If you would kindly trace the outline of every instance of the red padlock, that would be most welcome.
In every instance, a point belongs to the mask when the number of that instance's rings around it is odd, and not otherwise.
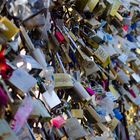
[[[59,43],[61,43],[65,40],[63,34],[61,32],[57,31],[56,30],[55,35]]]
[[[0,73],[3,79],[7,79],[10,78],[11,74],[12,76],[12,68],[8,65],[6,64],[6,60],[4,55],[4,51],[5,51],[4,47],[3,47],[0,52]]]

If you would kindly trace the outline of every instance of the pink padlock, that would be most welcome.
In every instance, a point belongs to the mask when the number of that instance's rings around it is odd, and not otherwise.
[[[91,96],[95,94],[95,93],[91,88],[87,87],[85,87],[86,90]]]
[[[52,125],[56,127],[56,128],[60,128],[65,122],[64,118],[62,116],[58,116],[52,119],[51,120]]]
[[[55,35],[59,43],[61,43],[65,40],[63,34],[61,32],[57,31],[56,30]]]

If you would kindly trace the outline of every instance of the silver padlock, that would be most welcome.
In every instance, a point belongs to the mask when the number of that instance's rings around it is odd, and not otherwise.
[[[13,73],[11,77],[9,78],[9,82],[13,85],[18,89],[24,93],[28,93],[33,86],[37,83],[37,80],[32,76],[22,69],[18,68],[20,69],[16,69]]]
[[[73,140],[77,140],[78,139],[83,138],[88,134],[86,132],[80,124],[76,118],[69,118],[71,119],[67,119],[66,124],[65,123],[64,128],[67,134],[67,136]]]
[[[12,63],[16,66],[23,69],[28,72],[35,69],[40,70],[42,70],[42,66],[32,57],[28,55],[19,55],[19,57],[18,55]]]
[[[59,98],[54,90],[53,90],[49,93],[47,90],[46,92],[42,94],[43,100],[43,101],[48,109],[51,110],[52,109],[61,103],[60,99]]]

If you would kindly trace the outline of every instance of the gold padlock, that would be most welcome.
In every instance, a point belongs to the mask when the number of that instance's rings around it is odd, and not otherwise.
[[[119,120],[115,118],[114,117],[109,125],[109,127],[111,130],[112,131],[116,128],[119,123]]]
[[[4,38],[5,40],[6,38],[6,41],[10,40],[11,38],[19,32],[19,30],[10,20],[5,17],[0,17],[0,23],[1,27],[0,25],[0,31],[2,34]]]
[[[90,12],[93,12],[94,8],[95,8],[99,1],[100,0],[89,0],[86,6],[87,7],[88,7]]]
[[[72,116],[79,119],[82,119],[84,114],[83,113],[83,109],[81,107],[80,103],[78,103],[79,107],[79,109],[71,109]]]
[[[69,74],[61,73],[58,73],[54,74],[55,88],[69,88],[73,87],[73,82],[72,84],[71,76]]]

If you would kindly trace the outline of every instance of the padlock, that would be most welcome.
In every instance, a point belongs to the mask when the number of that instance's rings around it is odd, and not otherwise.
[[[101,122],[101,118],[97,112],[95,111],[93,107],[86,105],[85,106],[85,110],[87,110],[91,116],[94,121],[95,119],[95,122]]]
[[[115,14],[117,18],[121,21],[123,21],[123,18],[117,11],[116,14]]]
[[[3,38],[4,36],[4,39],[7,39],[4,41],[8,41],[15,35],[19,32],[19,30],[10,20],[5,17],[1,17],[0,20],[1,28],[0,29],[3,36],[4,34]],[[3,43],[5,42],[0,42]]]
[[[80,124],[79,123],[77,119],[75,118],[71,118],[66,120],[66,124],[64,126],[65,131],[68,137],[74,140],[81,139],[79,138],[84,138],[87,134]]]
[[[69,34],[74,41],[76,42],[77,41],[77,37],[74,35],[72,31],[69,31]]]
[[[91,100],[90,96],[81,84],[80,82],[76,81],[75,80],[73,84],[74,84],[73,90],[74,88],[74,90],[77,94],[77,95],[80,99],[80,100],[84,101],[88,101]]]
[[[99,3],[98,4],[94,9],[93,12],[95,17],[97,17],[103,15],[104,11],[107,13],[106,11],[105,11],[107,7],[106,6],[104,2],[105,1],[102,1]],[[107,10],[108,10],[108,9],[107,8]]]
[[[56,31],[55,34],[56,37],[59,43],[62,43],[65,39],[63,35],[60,31]]]
[[[113,17],[113,19],[112,19],[110,24],[112,24],[115,28],[119,29],[117,28],[122,28],[122,24],[117,17]]]
[[[95,60],[92,60],[88,61],[86,64],[85,62],[85,67],[84,68],[86,76],[88,76],[94,74],[96,74],[99,70],[100,72],[100,69],[94,61]]]
[[[85,87],[86,90],[91,96],[95,94],[95,92],[89,87]]]
[[[20,56],[20,55],[16,57],[12,63],[16,66],[23,69],[28,72],[31,71],[37,70],[40,71],[42,70],[42,66],[35,60],[30,56],[28,55],[24,55]]]
[[[31,113],[29,118],[33,118],[31,119],[35,118],[39,118],[40,117],[41,118],[40,121],[49,121],[51,118],[49,113],[48,112],[47,108],[45,108],[44,104],[38,99],[32,99],[33,105],[33,109]]]
[[[95,32],[94,31],[90,31],[88,28],[89,32],[91,32],[90,36],[87,36],[89,35],[85,32],[81,30],[80,31],[80,35],[86,39],[86,42],[94,48],[98,48],[99,44],[98,44],[101,40],[101,39],[97,37]],[[96,37],[97,41],[95,39]],[[98,39],[97,40],[97,38],[98,38]]]
[[[119,99],[120,95],[117,90],[113,87],[114,86],[110,84],[109,87],[110,90],[113,95],[113,97],[114,95],[116,99]]]
[[[71,112],[73,117],[78,119],[82,119],[84,117],[84,113],[82,108],[81,107],[80,103],[78,103],[79,107],[78,109],[71,109]]]
[[[29,74],[25,71],[24,70],[19,68],[20,69],[16,69],[13,73],[9,80],[9,82],[13,85],[18,89],[24,93],[28,93],[33,86],[35,86],[36,82],[37,83],[36,79]]]
[[[58,73],[54,74],[54,76],[55,88],[69,88],[73,87],[73,82],[72,84],[71,76],[69,74],[63,73]]]
[[[127,76],[123,70],[120,70],[117,74],[117,78],[122,84],[127,83],[129,83],[130,79],[128,76],[128,74]]]
[[[104,67],[106,67],[110,62],[110,57],[108,53],[106,52],[102,46],[99,46],[99,47],[94,53],[95,56],[97,57]]]
[[[83,114],[83,110],[79,108],[80,109],[73,109],[71,110],[72,116],[78,119],[82,119],[84,117]]]
[[[99,27],[101,23],[97,20],[94,18],[93,18],[89,20],[84,19],[84,24],[85,24],[90,27],[94,29],[99,28]]]
[[[76,57],[79,62],[80,63],[81,63],[86,60],[87,56],[88,55],[86,55],[82,52],[80,48],[77,48],[77,49],[75,53]]]
[[[115,118],[114,117],[111,121],[111,123],[109,123],[109,127],[111,130],[112,131],[116,128],[119,123],[119,120]]]
[[[140,90],[136,85],[132,85],[132,87],[131,87],[134,92],[135,92],[136,96],[138,96],[140,92]]]
[[[113,3],[110,13],[111,16],[115,16],[121,4],[122,3],[118,0],[114,0],[116,1],[113,1]]]
[[[89,0],[84,10],[90,10],[88,11],[93,12],[94,8],[95,8],[99,1],[100,0]]]
[[[5,56],[5,51],[6,51],[4,46],[1,46],[0,53],[0,73],[3,79],[7,79],[11,77],[13,69],[12,68],[12,67],[7,64]]]
[[[81,49],[80,47],[81,51],[82,51],[89,57],[93,56],[94,55],[93,50],[88,47],[81,45]]]
[[[59,128],[60,128],[65,124],[65,120],[64,120],[63,116],[58,116],[56,117],[51,119],[51,123],[54,127]]]
[[[51,91],[51,92],[50,94],[47,90],[46,92],[42,94],[43,99],[43,103],[44,102],[46,107],[50,110],[59,105],[61,102],[59,98],[55,92],[56,91]]]
[[[65,46],[65,45],[62,44],[61,47],[61,52],[60,52],[62,59],[63,63],[67,63],[65,64],[70,63],[72,62],[72,61],[69,55],[68,56],[69,52]]]
[[[48,67],[47,66],[47,65],[44,54],[43,53],[40,48],[35,49],[35,48],[32,42],[25,29],[23,26],[20,26],[20,29],[23,36],[27,44],[28,49],[30,50],[32,55],[35,59],[38,63],[39,62],[40,65],[44,68]]]
[[[137,73],[133,73],[131,76],[135,81],[136,83],[140,83],[140,77]]]

